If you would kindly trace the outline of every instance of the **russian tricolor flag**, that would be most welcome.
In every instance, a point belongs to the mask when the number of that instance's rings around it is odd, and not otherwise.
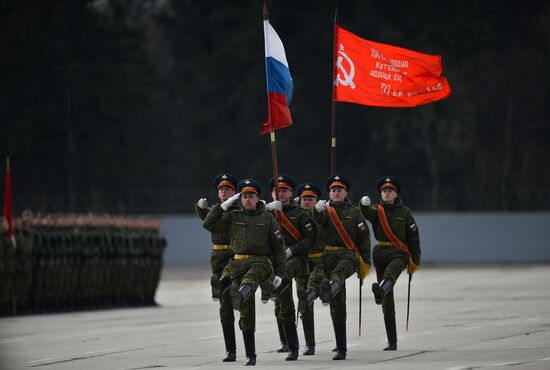
[[[291,101],[293,93],[293,83],[285,53],[284,47],[281,40],[267,18],[264,21],[264,35],[266,64],[266,73],[268,100],[269,114],[267,121],[262,124],[260,134],[267,134],[274,130],[290,126],[292,122],[290,111],[288,107]]]

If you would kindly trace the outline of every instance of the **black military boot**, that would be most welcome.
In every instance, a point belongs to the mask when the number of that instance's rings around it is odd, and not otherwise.
[[[252,285],[244,283],[238,290],[232,286],[230,290],[231,297],[233,308],[240,312],[242,304],[248,300],[253,294],[253,290]]]
[[[277,324],[280,338],[281,346],[280,348],[276,350],[276,352],[281,353],[285,353],[289,351],[289,350],[285,335],[284,330],[283,324],[281,320],[277,319]]]
[[[286,339],[288,346],[289,352],[284,361],[295,361],[298,359],[298,355],[299,347],[298,338],[296,326],[294,322],[288,323],[285,322],[283,325]]]
[[[307,310],[307,305],[306,292],[305,290],[301,288],[297,288],[298,304],[298,311],[301,313],[305,312],[306,308]]]
[[[220,279],[217,275],[213,274],[211,278],[212,296],[212,300],[215,301],[219,301],[219,300],[225,293],[230,287],[231,283],[231,279],[225,276]]]
[[[388,293],[392,288],[394,282],[390,279],[385,279],[379,284],[376,282],[372,284],[372,290],[374,294],[376,304],[382,304],[383,299]]]
[[[346,328],[346,323],[333,323],[335,333],[337,350],[333,360],[346,360],[347,349]]]
[[[323,281],[320,287],[320,289],[319,296],[321,300],[323,305],[325,306],[329,305],[332,298],[330,286],[328,281]]]
[[[246,357],[244,364],[244,366],[255,366],[256,362],[255,340],[254,331],[252,330],[242,331],[244,341]]]
[[[335,281],[331,281],[330,283],[331,299],[335,297],[340,291],[342,287],[343,286],[339,283]]]
[[[236,344],[234,324],[230,323],[231,324],[222,324],[222,328],[224,337],[226,352],[226,357],[221,361],[226,362],[236,362]]]
[[[315,299],[319,296],[315,290],[313,289],[307,289],[307,291],[298,291],[297,293],[299,300],[298,305],[298,309],[300,313],[304,313],[307,309],[308,307],[312,305]]]
[[[384,319],[386,330],[387,337],[388,341],[388,346],[383,350],[388,351],[392,351],[397,350],[397,342],[396,323],[395,316],[390,316],[384,315]]]
[[[314,326],[314,322],[313,318],[309,318],[305,320],[302,320],[303,327],[306,344],[305,349],[303,353],[303,355],[309,356],[315,354],[315,341]]]
[[[279,287],[275,288],[274,291],[276,298],[277,298],[289,287],[291,282],[288,278],[284,277],[283,277]]]
[[[260,284],[261,294],[261,302],[265,305],[268,301],[270,297],[270,286],[271,284],[266,280]]]

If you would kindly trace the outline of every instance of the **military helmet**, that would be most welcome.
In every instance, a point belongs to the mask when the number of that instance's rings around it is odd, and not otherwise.
[[[398,193],[399,193],[401,189],[401,185],[398,179],[392,176],[383,176],[377,180],[377,188],[380,192],[381,191],[385,188],[390,188],[394,190]]]

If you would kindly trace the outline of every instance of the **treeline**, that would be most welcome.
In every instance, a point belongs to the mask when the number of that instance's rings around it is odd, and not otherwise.
[[[266,118],[262,1],[201,2],[182,0],[87,0],[29,1],[7,0],[0,5],[0,78],[0,156],[11,156],[15,212],[25,209],[52,212],[104,212],[141,213],[191,212],[194,201],[203,196],[214,197],[211,181],[217,173],[229,171],[239,177],[252,176],[266,184],[272,173],[269,139],[259,135],[259,123]],[[526,5],[516,1],[486,2],[409,2],[339,1],[339,25],[362,37],[442,56],[444,71],[454,92],[447,100],[412,109],[383,109],[339,103],[336,107],[337,137],[337,170],[352,180],[352,198],[356,202],[363,193],[375,194],[374,181],[385,173],[397,176],[404,185],[403,197],[412,208],[426,210],[517,210],[550,208],[550,152],[546,144],[550,138],[550,74],[547,66],[550,59],[550,3],[540,0]],[[296,87],[291,108],[295,125],[277,133],[280,171],[302,181],[322,183],[330,173],[330,140],[333,0],[309,2],[277,1],[269,1],[270,19],[283,41]]]

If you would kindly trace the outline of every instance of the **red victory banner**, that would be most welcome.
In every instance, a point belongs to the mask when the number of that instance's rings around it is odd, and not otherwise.
[[[334,101],[347,102],[371,106],[392,107],[413,107],[443,99],[450,95],[451,89],[445,77],[441,77],[442,70],[441,56],[426,54],[407,49],[371,41],[361,38],[335,25]]]

